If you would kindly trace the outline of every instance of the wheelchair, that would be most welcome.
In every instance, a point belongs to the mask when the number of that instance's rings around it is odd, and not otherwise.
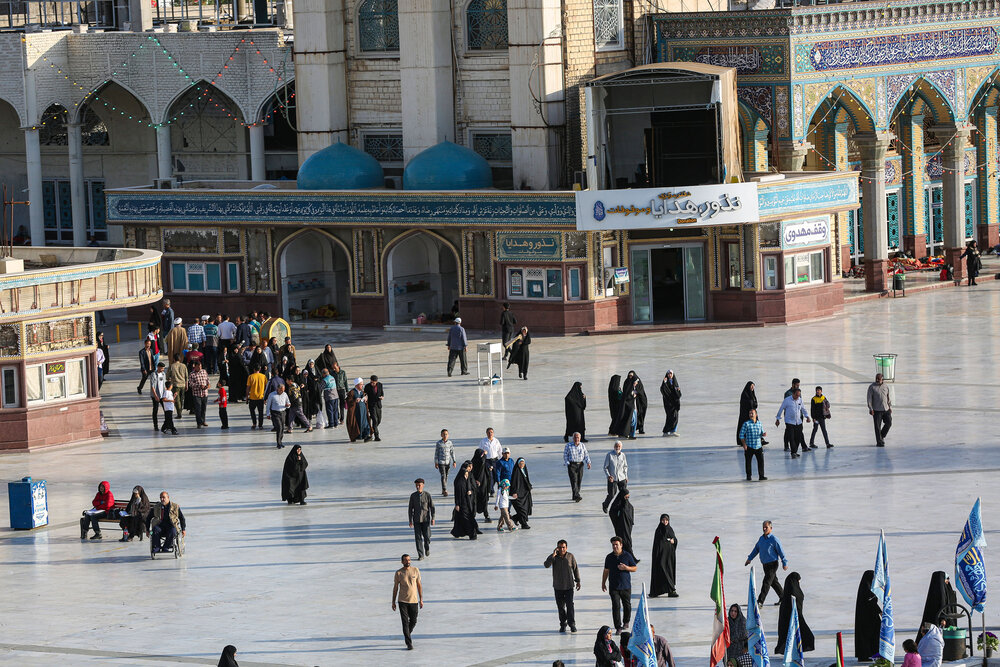
[[[156,551],[154,547],[154,541],[151,534],[149,540],[150,558],[155,561],[157,554],[163,555],[172,553],[175,559],[178,559],[182,557],[184,552],[184,537],[182,533],[178,532],[173,541],[172,546],[165,551]]]

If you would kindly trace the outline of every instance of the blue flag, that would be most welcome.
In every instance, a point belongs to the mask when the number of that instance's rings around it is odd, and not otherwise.
[[[631,635],[627,648],[633,657],[637,660],[640,667],[657,667],[653,638],[649,622],[645,586],[644,583],[637,610],[634,617]]]
[[[959,590],[967,602],[975,611],[982,612],[987,593],[987,581],[983,556],[980,548],[987,546],[982,527],[981,508],[981,499],[977,499],[966,523],[956,550],[956,580]]]
[[[747,618],[748,648],[755,667],[769,667],[770,663],[768,649],[762,626],[756,599],[755,578],[754,567],[750,571],[747,610]]]
[[[889,573],[886,544],[884,537],[884,532],[880,531],[880,536],[876,556],[873,581],[871,586],[871,590],[878,600],[882,610],[882,614],[879,641],[879,655],[893,663],[895,652],[893,616],[893,609],[891,597],[891,585]]]
[[[784,653],[783,664],[787,667],[794,665],[798,667],[804,667],[804,657],[802,649],[802,643],[797,606],[793,597],[791,614]]]

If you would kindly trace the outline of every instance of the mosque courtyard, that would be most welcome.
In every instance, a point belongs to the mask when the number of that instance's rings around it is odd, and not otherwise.
[[[843,631],[847,662],[852,664],[855,597],[862,572],[873,567],[880,528],[886,532],[895,611],[897,661],[902,661],[902,640],[915,635],[932,571],[953,572],[956,542],[976,497],[982,497],[991,593],[997,590],[995,530],[1000,521],[997,366],[993,355],[1000,336],[1000,282],[985,279],[982,285],[851,305],[842,317],[792,326],[585,337],[534,337],[529,381],[519,381],[513,367],[500,388],[476,385],[476,332],[470,332],[470,376],[446,377],[444,334],[292,333],[302,361],[331,341],[350,378],[377,374],[386,386],[380,442],[349,444],[343,428],[286,435],[286,444],[302,443],[310,481],[308,506],[289,506],[280,500],[279,477],[287,449],[276,451],[271,432],[250,431],[246,404],[230,405],[230,431],[220,431],[216,408],[209,403],[207,431],[185,414],[174,437],[151,430],[148,394],[136,395],[138,342],[112,345],[112,372],[103,387],[102,406],[112,434],[99,444],[0,456],[0,477],[11,482],[27,475],[48,480],[50,526],[33,531],[0,530],[2,597],[0,663],[8,665],[214,665],[224,645],[237,645],[240,666],[421,665],[592,665],[596,629],[611,622],[610,599],[600,590],[603,562],[614,530],[600,506],[606,490],[600,467],[610,446],[607,392],[609,377],[635,369],[651,401],[645,435],[626,443],[639,569],[633,576],[633,606],[648,575],[652,537],[660,514],[669,512],[678,540],[678,598],[650,600],[650,619],[672,647],[678,667],[706,666],[712,637],[713,537],[722,539],[727,603],[746,604],[748,568],[742,565],[768,518],[789,558],[789,572],[801,573],[805,616],[816,637],[816,651],[805,655],[809,667],[833,663],[836,632]],[[527,465],[535,489],[531,530],[498,534],[491,523],[477,542],[450,538],[451,500],[442,498],[432,456],[440,428],[450,428],[459,462],[470,457],[488,425]],[[103,479],[122,500],[140,483],[153,499],[164,488],[184,511],[188,527],[185,557],[150,560],[146,542],[119,543],[120,531],[105,523],[104,540],[80,542],[78,520]],[[420,562],[425,602],[414,633],[415,651],[405,651],[398,614],[390,609],[393,573],[403,552],[416,555],[405,507],[416,476],[424,477],[438,509],[430,558]],[[800,377],[807,398],[820,383],[832,405],[832,450],[822,447],[794,461],[782,452],[774,417],[791,377]],[[583,502],[573,503],[562,458],[563,398],[575,380],[583,381],[592,469],[584,477]],[[739,396],[746,381],[753,379],[771,444],[765,453],[767,482],[744,482],[742,451],[734,445]],[[563,538],[580,564],[583,588],[576,594],[577,634],[560,634],[546,557]],[[874,353],[897,353],[894,423],[885,448],[876,448],[864,395],[875,373]],[[668,368],[676,372],[683,394],[678,438],[661,437],[663,411],[657,387]],[[770,648],[776,640],[778,608],[772,591],[761,613]],[[989,601],[986,625],[997,628],[995,606]],[[514,306],[520,321],[531,324],[531,311]],[[2,494],[0,516],[7,518],[7,495]]]

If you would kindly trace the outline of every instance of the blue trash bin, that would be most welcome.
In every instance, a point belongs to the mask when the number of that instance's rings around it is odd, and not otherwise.
[[[48,525],[47,489],[45,480],[34,480],[30,477],[24,477],[20,482],[8,482],[10,524],[12,529],[28,530]]]

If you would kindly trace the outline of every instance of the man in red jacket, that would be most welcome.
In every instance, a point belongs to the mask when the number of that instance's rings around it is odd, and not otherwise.
[[[94,534],[90,539],[97,540],[103,539],[99,523],[99,519],[110,515],[110,513],[115,504],[115,500],[111,492],[109,482],[103,480],[99,485],[99,489],[92,502],[93,509],[83,511],[83,516],[80,521],[81,529],[81,540],[87,539],[88,530],[92,526]]]

